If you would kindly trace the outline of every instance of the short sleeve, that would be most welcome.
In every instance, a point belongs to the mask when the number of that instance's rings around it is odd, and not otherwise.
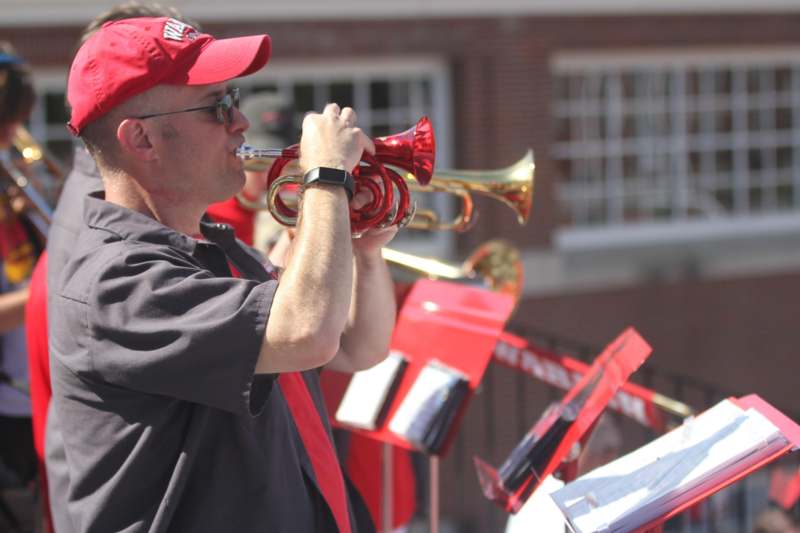
[[[277,285],[276,281],[259,282],[229,277],[219,277],[169,249],[157,251],[150,248],[142,251],[133,250],[112,259],[100,268],[88,294],[86,323],[89,331],[88,348],[91,370],[106,382],[130,389],[202,404],[232,412],[253,414],[263,403],[268,379],[264,376],[253,377],[264,336],[267,319]]]

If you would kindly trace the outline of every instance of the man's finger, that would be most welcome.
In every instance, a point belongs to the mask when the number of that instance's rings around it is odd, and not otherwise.
[[[372,199],[372,193],[367,189],[363,189],[354,195],[353,199],[351,200],[351,204],[353,208],[358,209],[368,204]]]
[[[341,111],[340,116],[348,127],[352,127],[356,125],[357,121],[357,116],[354,110],[350,107],[346,107]]]
[[[341,111],[340,107],[337,103],[331,102],[333,103],[328,103],[324,109],[323,114],[331,114],[336,116],[340,115]]]
[[[364,150],[372,155],[375,155],[375,146],[373,140],[364,134],[363,131],[359,130],[362,137],[362,139]]]

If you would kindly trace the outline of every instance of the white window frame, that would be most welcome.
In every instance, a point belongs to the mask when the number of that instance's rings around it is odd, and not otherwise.
[[[553,143],[554,160],[585,157],[593,151],[606,158],[605,183],[581,184],[560,183],[561,199],[568,203],[571,195],[595,195],[609,200],[607,208],[612,216],[601,223],[563,226],[555,231],[556,247],[566,251],[689,242],[701,236],[703,240],[754,238],[765,234],[792,233],[800,223],[800,58],[800,48],[703,49],[677,53],[671,50],[639,51],[570,52],[555,55],[550,65],[554,76],[576,73],[589,77],[607,76],[609,96],[599,101],[570,101],[555,95],[554,106],[555,119],[582,112],[597,112],[606,119],[605,139],[594,143]],[[668,151],[676,155],[669,170],[678,186],[669,187],[665,195],[675,215],[665,220],[649,220],[639,223],[625,221],[622,212],[621,154],[646,150],[646,139],[626,139],[619,135],[622,124],[608,117],[620,117],[620,99],[612,96],[622,73],[641,72],[653,69],[667,76],[673,85],[667,95],[670,118],[675,124],[663,140],[669,144]],[[702,206],[706,215],[703,219],[688,216],[689,210],[698,208],[690,205],[688,192],[691,178],[686,163],[691,149],[686,138],[687,111],[704,111],[721,105],[732,111],[733,126],[729,135],[711,133],[699,136],[701,148],[712,149],[726,144],[733,152],[734,212],[715,211],[712,204]],[[788,176],[782,176],[794,190],[791,209],[771,211],[767,209],[750,210],[747,197],[754,175],[747,170],[747,149],[762,146],[777,146],[780,142],[792,147],[792,165]],[[753,99],[756,105],[769,109],[782,106],[791,108],[792,125],[788,130],[748,131],[747,113],[754,105],[747,100],[746,69],[775,69],[788,66],[791,70],[791,88],[786,94],[761,90]],[[682,87],[689,69],[730,69],[734,86],[729,102],[720,103],[700,95],[687,97]],[[774,186],[778,178],[774,166],[756,177],[763,187]],[[764,121],[769,124],[769,113],[762,113]],[[708,178],[712,181],[720,176],[712,175]]]
[[[54,92],[64,94],[66,90],[68,70],[64,69],[34,69],[33,74],[34,83],[37,93],[37,99],[31,114],[29,125],[30,132],[39,142],[60,141],[68,141],[74,139],[65,124],[47,124],[45,118],[45,98],[47,94]]]

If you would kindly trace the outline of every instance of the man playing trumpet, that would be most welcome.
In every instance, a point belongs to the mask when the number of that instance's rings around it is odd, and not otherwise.
[[[279,282],[271,278],[258,255],[236,242],[229,227],[201,222],[207,207],[236,193],[245,182],[241,163],[235,154],[248,124],[227,81],[259,70],[267,61],[271,47],[267,35],[217,40],[171,18],[141,18],[108,23],[79,49],[70,71],[68,97],[72,110],[70,128],[85,141],[102,175],[106,194],[86,197],[79,244],[55,285],[51,338],[54,403],[61,424],[70,473],[69,511],[79,531],[362,531],[370,528],[357,497],[349,490],[334,455],[318,385],[318,367],[354,371],[374,365],[386,355],[395,316],[391,279],[379,252],[397,229],[370,230],[358,240],[351,239],[348,203],[366,199],[349,197],[347,173],[373,145],[357,126],[354,110],[329,104],[322,113],[305,117],[299,166],[308,173],[294,248]],[[339,179],[311,180],[321,174]]]

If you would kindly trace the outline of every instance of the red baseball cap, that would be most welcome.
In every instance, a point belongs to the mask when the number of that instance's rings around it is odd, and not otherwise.
[[[75,136],[87,125],[130,98],[160,84],[199,85],[219,83],[255,72],[267,64],[272,45],[267,34],[217,40],[209,34],[200,33],[188,24],[166,17],[155,18],[147,17],[108,22],[83,44],[77,53],[70,69],[67,92],[67,98],[72,110],[68,127]]]

